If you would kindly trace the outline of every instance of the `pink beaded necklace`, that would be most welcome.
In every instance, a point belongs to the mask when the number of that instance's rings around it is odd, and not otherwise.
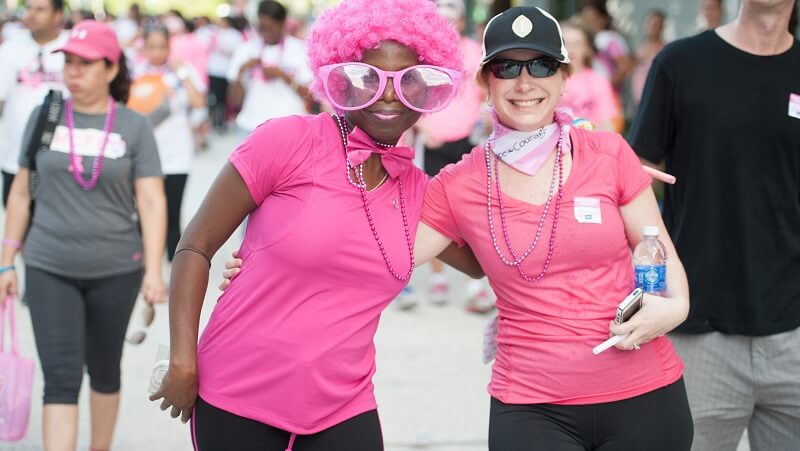
[[[410,233],[405,205],[403,181],[400,176],[396,177],[399,188],[400,207],[406,241],[409,253],[409,259],[410,265],[406,275],[399,275],[394,269],[390,261],[385,248],[379,236],[367,202],[367,186],[363,176],[363,162],[356,167],[351,166],[346,155],[348,142],[347,137],[349,130],[345,121],[338,115],[333,115],[339,128],[345,153],[346,171],[346,175],[349,183],[360,191],[363,205],[373,236],[379,248],[386,266],[394,278],[403,281],[409,280],[415,265],[413,251],[413,244]],[[356,175],[356,181],[352,181],[351,170],[352,168]],[[382,147],[394,147],[392,146],[383,144],[375,142]]]
[[[484,147],[485,159],[487,170],[487,212],[489,227],[493,245],[499,257],[504,264],[515,267],[520,275],[525,280],[532,283],[538,282],[543,278],[547,271],[552,258],[561,203],[563,198],[563,144],[568,127],[561,126],[561,131],[557,145],[557,152],[546,203],[541,215],[534,240],[530,247],[520,256],[513,250],[505,214],[501,190],[499,165],[500,159],[495,153],[494,164],[495,181],[500,217],[504,240],[513,260],[507,259],[498,244],[493,222],[491,197],[492,199],[492,167],[491,150],[487,142]],[[522,263],[534,250],[538,245],[543,227],[556,189],[556,174],[558,179],[554,217],[551,234],[548,246],[548,253],[542,269],[537,276],[532,277],[523,270]]]
[[[97,183],[102,170],[105,152],[108,141],[114,122],[116,109],[114,99],[109,95],[108,102],[108,108],[105,120],[104,129],[104,136],[99,153],[92,166],[92,172],[91,177],[88,181],[83,179],[80,168],[81,168],[75,150],[73,133],[74,129],[74,117],[73,113],[72,100],[68,99],[65,104],[66,114],[65,119],[68,131],[70,150],[70,167],[73,178],[77,184],[87,191],[93,189]]]

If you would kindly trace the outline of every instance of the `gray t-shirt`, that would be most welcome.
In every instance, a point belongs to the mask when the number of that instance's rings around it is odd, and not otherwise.
[[[134,271],[143,267],[142,243],[135,207],[134,182],[137,178],[162,176],[156,142],[150,124],[144,117],[117,103],[115,120],[105,151],[101,174],[95,187],[88,191],[79,186],[71,172],[69,132],[65,125],[65,113],[57,127],[49,150],[39,150],[36,155],[37,167],[40,182],[32,225],[25,242],[24,257],[27,265],[62,276],[85,279],[105,277]],[[75,112],[73,140],[84,180],[90,180],[93,166],[103,142],[105,114],[88,115]],[[36,108],[27,122],[19,166],[29,168],[29,162],[26,152],[40,108]]]

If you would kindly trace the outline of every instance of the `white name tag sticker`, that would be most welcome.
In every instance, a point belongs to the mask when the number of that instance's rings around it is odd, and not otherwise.
[[[789,99],[789,105],[788,112],[789,116],[795,118],[800,119],[800,94],[791,93]]]
[[[602,224],[601,212],[599,199],[590,197],[574,197],[574,214],[575,218],[579,223]]]

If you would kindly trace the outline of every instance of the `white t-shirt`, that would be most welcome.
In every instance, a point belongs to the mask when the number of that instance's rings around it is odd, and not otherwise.
[[[26,28],[18,21],[12,22],[6,22],[2,27],[2,32],[0,38],[0,43],[7,40],[11,39],[14,35],[27,32]]]
[[[42,103],[44,97],[50,89],[58,89],[66,93],[66,88],[63,82],[63,74],[64,58],[63,53],[52,53],[53,50],[62,46],[66,43],[68,35],[65,31],[56,39],[40,47],[28,32],[15,35],[0,46],[0,99],[3,103],[3,111],[0,122],[0,166],[3,171],[16,174],[19,167],[18,162],[24,130],[30,115],[36,106]]]
[[[245,95],[242,108],[236,120],[237,127],[249,132],[268,119],[282,116],[304,114],[306,113],[304,100],[284,80],[265,80],[257,67],[244,76]],[[297,38],[286,36],[282,44],[267,45],[260,39],[249,41],[240,47],[234,54],[226,78],[232,82],[236,80],[241,66],[253,58],[260,58],[263,64],[273,64],[290,73],[298,84],[307,85],[313,80],[307,59],[305,43]]]
[[[207,50],[210,46],[212,36],[215,30],[216,26],[206,25],[195,29],[193,32],[194,36],[201,42]]]
[[[139,28],[136,22],[129,18],[125,17],[116,20],[112,25],[119,41],[121,45],[127,45],[136,35]]]
[[[155,127],[154,131],[163,174],[188,174],[191,169],[195,150],[191,126],[189,120],[190,104],[188,94],[175,73],[169,68],[155,68],[146,64],[136,65],[134,72],[134,77],[155,73],[161,73],[163,82],[169,89],[170,115]],[[189,79],[196,89],[204,93],[206,89],[199,74],[192,66],[185,65]]]
[[[232,56],[245,40],[243,34],[232,27],[215,29],[210,44],[210,55],[208,65],[208,75],[225,79],[231,62]]]

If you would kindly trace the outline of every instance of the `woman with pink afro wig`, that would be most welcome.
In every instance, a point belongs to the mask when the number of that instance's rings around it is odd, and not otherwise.
[[[428,177],[412,165],[413,149],[396,145],[402,135],[425,113],[442,110],[453,97],[463,76],[458,34],[429,0],[348,0],[322,15],[314,27],[308,47],[315,80],[311,89],[334,106],[336,113],[278,118],[262,123],[231,155],[181,239],[173,261],[170,300],[171,353],[169,370],[151,400],[162,399],[161,408],[192,423],[195,450],[340,451],[379,451],[384,448],[372,382],[375,366],[374,336],[382,312],[408,283],[415,264],[414,244]],[[238,263],[248,262],[219,299],[198,344],[199,321],[212,257],[247,216],[249,220]],[[469,249],[450,246],[440,254],[440,259],[469,274],[480,274],[480,267]]]
[[[384,41],[394,41],[410,48],[416,53],[421,64],[430,64],[459,71],[463,71],[463,59],[458,47],[460,36],[444,17],[440,16],[429,0],[346,0],[337,8],[325,11],[314,23],[308,45],[309,64],[316,77],[310,88],[320,99],[326,98],[319,75],[320,67],[331,64],[361,60],[365,51],[376,48]]]

